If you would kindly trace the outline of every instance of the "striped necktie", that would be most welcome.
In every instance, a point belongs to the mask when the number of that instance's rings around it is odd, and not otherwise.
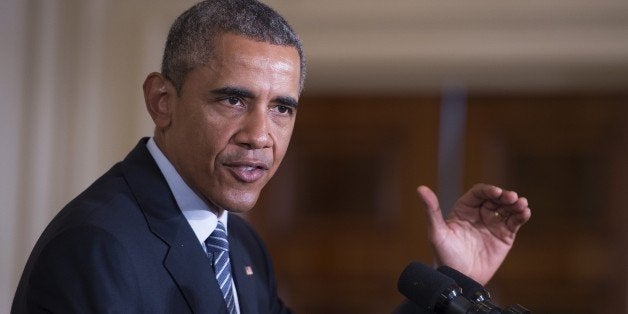
[[[216,228],[210,235],[205,242],[208,254],[212,262],[217,281],[226,303],[229,314],[236,314],[235,300],[234,299],[232,284],[231,268],[229,258],[229,245],[225,227],[222,222],[218,221]]]

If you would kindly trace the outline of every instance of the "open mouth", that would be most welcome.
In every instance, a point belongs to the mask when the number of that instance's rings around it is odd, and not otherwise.
[[[252,183],[258,181],[265,174],[269,167],[262,163],[234,163],[226,165],[229,170],[235,178],[237,180],[246,183]]]

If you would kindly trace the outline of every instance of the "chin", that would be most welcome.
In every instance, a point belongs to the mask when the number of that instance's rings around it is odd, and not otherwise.
[[[251,210],[255,205],[259,196],[259,193],[252,193],[250,192],[246,193],[239,192],[228,196],[222,199],[223,203],[217,204],[229,212],[238,213],[245,213]]]
[[[251,210],[255,204],[249,205],[241,205],[240,204],[236,205],[222,207],[229,212],[236,213],[245,213]]]

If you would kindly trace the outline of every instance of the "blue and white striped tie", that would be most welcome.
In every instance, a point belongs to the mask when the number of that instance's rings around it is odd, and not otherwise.
[[[212,261],[215,274],[221,291],[227,305],[228,310],[230,314],[237,314],[233,292],[232,283],[231,269],[229,257],[229,245],[225,228],[222,222],[218,221],[216,228],[207,239],[205,242],[208,254],[208,255]]]

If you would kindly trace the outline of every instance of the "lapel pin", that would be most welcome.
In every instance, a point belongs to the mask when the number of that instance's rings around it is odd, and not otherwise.
[[[251,266],[245,266],[245,271],[246,275],[251,276],[253,275],[253,270]]]

